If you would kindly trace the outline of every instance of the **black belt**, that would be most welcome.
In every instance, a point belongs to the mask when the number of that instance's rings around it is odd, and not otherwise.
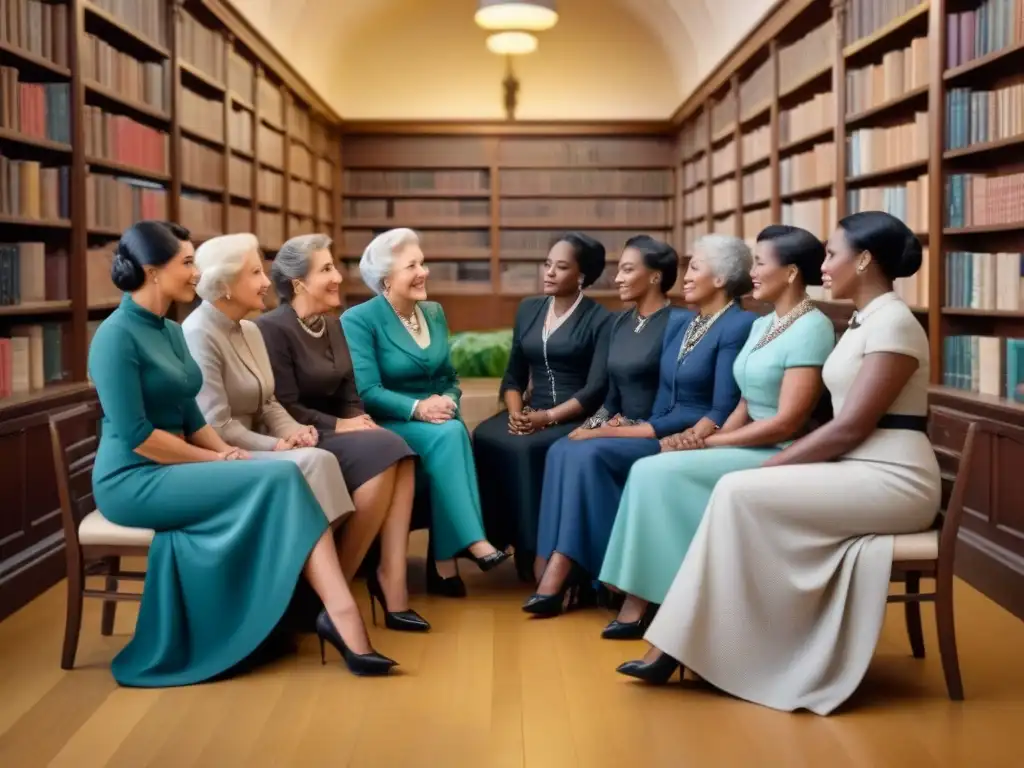
[[[923,432],[927,433],[927,426],[928,420],[926,416],[919,416],[895,414],[886,414],[879,421],[877,425],[877,429],[900,430],[907,430]]]

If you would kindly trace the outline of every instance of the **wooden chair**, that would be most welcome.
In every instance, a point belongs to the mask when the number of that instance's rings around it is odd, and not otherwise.
[[[948,695],[951,700],[962,701],[964,697],[956,641],[953,605],[953,577],[957,539],[964,512],[964,503],[979,433],[997,435],[1010,428],[993,422],[975,421],[969,427],[951,493],[944,512],[940,513],[932,530],[894,536],[892,580],[905,582],[904,594],[889,595],[888,602],[904,604],[906,626],[912,653],[915,658],[924,658],[925,652],[920,607],[923,602],[934,602],[939,649]],[[935,579],[935,592],[922,594],[919,587],[922,578]],[[1024,444],[1024,430],[1016,430],[1020,433],[1014,438]]]
[[[101,634],[112,635],[117,600],[140,600],[141,594],[117,591],[120,580],[144,581],[144,572],[121,571],[121,557],[147,555],[154,531],[123,527],[108,521],[95,507],[92,485],[92,472],[99,440],[99,423],[102,413],[100,405],[95,402],[81,405],[51,415],[49,425],[65,541],[67,572],[67,611],[61,666],[65,670],[73,669],[79,638],[84,597],[103,599]],[[87,576],[105,576],[105,589],[87,589],[85,581]]]

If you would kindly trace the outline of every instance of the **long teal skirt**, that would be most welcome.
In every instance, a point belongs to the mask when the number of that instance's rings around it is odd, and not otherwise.
[[[247,659],[273,631],[288,606],[310,552],[327,527],[327,520],[296,463],[252,460],[171,465],[141,464],[104,475],[98,462],[94,490],[98,508],[114,523],[157,530],[150,549],[142,602],[133,638],[112,662],[112,673],[120,685],[138,687],[169,687],[199,683],[226,673]]]
[[[463,422],[457,418],[443,423],[384,421],[379,425],[400,435],[420,458],[417,474],[427,482],[432,513],[431,538],[434,557],[438,560],[449,559],[469,545],[485,539],[475,465],[469,435]]]
[[[731,472],[758,467],[781,449],[771,448],[720,448],[662,453],[638,460],[631,468],[615,520],[599,580],[652,603],[662,603],[684,559],[700,523],[715,485],[722,476]]]

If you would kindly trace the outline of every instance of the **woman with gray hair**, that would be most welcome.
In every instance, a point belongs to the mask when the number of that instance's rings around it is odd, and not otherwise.
[[[639,460],[677,446],[685,439],[703,440],[723,425],[741,398],[732,367],[748,336],[756,315],[743,310],[737,300],[750,289],[751,251],[739,238],[722,235],[708,235],[698,240],[683,279],[684,300],[697,310],[670,315],[662,338],[659,383],[650,417],[636,422],[614,419],[592,429],[579,429],[548,452],[541,501],[538,557],[547,559],[537,592],[524,603],[523,610],[534,615],[553,616],[562,612],[567,591],[572,606],[583,587],[598,577],[630,468]]]
[[[466,591],[455,564],[455,557],[471,558],[483,572],[490,570],[508,558],[485,539],[474,461],[468,433],[459,413],[460,388],[450,359],[447,322],[440,304],[426,301],[426,280],[428,273],[416,233],[409,229],[393,229],[375,237],[364,252],[359,265],[363,280],[378,296],[345,312],[341,321],[351,345],[358,393],[373,416],[412,446],[420,456],[422,469],[429,486],[432,515],[430,556],[437,569],[428,566],[428,592],[452,597],[463,597]]]
[[[320,447],[334,454],[355,503],[355,518],[368,520],[357,538],[346,535],[340,544],[345,572],[351,579],[380,529],[380,565],[366,576],[375,618],[376,602],[380,602],[387,628],[402,631],[427,631],[431,625],[408,606],[407,573],[408,539],[414,494],[414,453],[400,437],[378,426],[367,413],[357,392],[349,346],[335,315],[341,306],[339,290],[342,279],[330,253],[331,239],[322,235],[303,235],[288,240],[277,253],[270,274],[282,305],[255,320],[266,343],[277,387],[277,398],[293,418],[316,429]]]

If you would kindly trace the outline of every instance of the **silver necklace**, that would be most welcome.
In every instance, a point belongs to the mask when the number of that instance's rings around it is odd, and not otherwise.
[[[703,316],[699,315],[692,320],[685,333],[677,358],[677,363],[689,354],[695,347],[721,315],[733,305],[734,301],[730,300],[727,304],[713,315]]]
[[[324,334],[326,330],[326,321],[322,315],[317,315],[308,323],[301,318],[297,316],[298,321],[303,330],[309,335],[314,338],[321,338]]]
[[[395,314],[406,329],[414,336],[418,335],[420,331],[420,325],[415,310],[415,305],[411,315],[408,317],[403,316],[391,302],[389,298],[386,297],[388,302]]]
[[[652,318],[671,304],[670,300],[666,300],[662,306],[658,309],[645,316],[640,314],[635,308],[634,312],[637,318],[634,333],[637,334],[641,333]]]

